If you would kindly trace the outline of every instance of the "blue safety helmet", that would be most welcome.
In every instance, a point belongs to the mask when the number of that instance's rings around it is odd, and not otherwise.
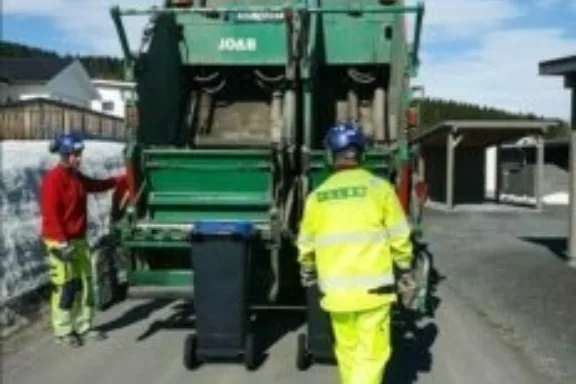
[[[367,139],[363,132],[360,125],[353,121],[346,121],[348,122],[339,123],[333,126],[327,131],[324,142],[325,147],[331,158],[336,154],[351,147],[356,147],[360,154],[363,154],[366,149],[367,143]]]
[[[65,134],[61,134],[57,135],[51,143],[49,148],[51,153],[58,153],[62,155],[68,155],[75,152],[82,151],[84,148],[84,144],[82,139],[79,135],[72,133]]]

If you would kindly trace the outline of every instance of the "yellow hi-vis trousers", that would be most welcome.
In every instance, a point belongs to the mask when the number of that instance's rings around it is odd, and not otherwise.
[[[75,247],[76,255],[75,259],[69,262],[65,262],[57,258],[51,250],[58,244],[48,240],[44,241],[47,249],[50,280],[52,285],[51,306],[51,321],[55,336],[63,336],[75,332],[81,334],[91,329],[94,314],[93,303],[92,280],[91,265],[89,255],[89,247],[87,241],[80,239],[69,242]]]
[[[371,310],[356,312],[331,312],[330,316],[335,338],[335,351],[342,384],[382,384],[384,375],[384,371],[391,355],[391,305],[385,305]]]

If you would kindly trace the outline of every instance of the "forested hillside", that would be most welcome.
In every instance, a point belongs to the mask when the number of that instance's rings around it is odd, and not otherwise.
[[[517,114],[493,107],[483,106],[451,100],[428,98],[420,101],[420,115],[423,126],[428,126],[447,119],[539,119],[543,117],[530,114]],[[92,77],[111,79],[122,79],[122,62],[120,58],[105,56],[82,56],[60,55],[58,53],[7,41],[0,41],[0,57],[36,57],[41,56],[78,58]],[[567,131],[567,124],[563,122],[561,127],[553,132],[553,137],[565,136]]]
[[[0,41],[0,57],[50,57],[73,58],[78,58],[89,73],[91,77],[95,77],[109,79],[122,79],[122,61],[120,58],[104,56],[83,56],[61,55],[55,52],[11,42],[4,41]]]

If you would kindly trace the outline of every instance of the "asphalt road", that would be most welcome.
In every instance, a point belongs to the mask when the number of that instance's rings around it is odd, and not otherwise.
[[[427,224],[431,250],[442,278],[436,294],[439,302],[434,318],[422,324],[414,338],[397,338],[386,384],[426,383],[431,384],[531,384],[574,383],[573,362],[576,357],[576,329],[570,322],[576,314],[576,274],[564,265],[560,257],[565,220],[562,212],[548,214],[526,213],[470,213],[447,214],[435,212],[428,216]],[[111,337],[107,341],[72,350],[55,344],[46,333],[18,346],[17,351],[3,356],[2,379],[4,383],[17,384],[41,383],[76,384],[103,384],[113,382],[128,384],[184,383],[191,382],[217,384],[236,383],[338,383],[336,368],[330,365],[314,365],[304,373],[295,369],[296,336],[303,328],[301,316],[286,312],[266,319],[270,327],[260,327],[261,342],[268,356],[256,372],[246,372],[241,364],[205,364],[195,371],[186,371],[182,363],[184,337],[194,328],[185,321],[170,321],[181,309],[177,303],[147,302],[127,302],[99,315],[98,321]],[[173,327],[158,326],[171,323]]]
[[[246,372],[241,364],[229,363],[206,364],[193,371],[186,371],[182,363],[184,337],[187,333],[186,329],[154,327],[178,311],[173,303],[160,307],[147,302],[125,303],[99,317],[99,321],[109,332],[109,340],[96,344],[87,344],[80,349],[70,349],[57,345],[46,335],[5,358],[2,370],[3,382],[11,384],[49,383],[68,384],[105,384],[109,383],[140,384],[150,383],[177,384],[191,382],[216,384],[269,383],[337,383],[336,368],[330,365],[314,365],[306,372],[297,371],[294,364],[297,331],[303,327],[297,315],[275,316],[276,326],[262,330],[272,344],[267,352],[268,357],[255,372]],[[451,291],[440,286],[438,294],[441,301],[434,320],[422,324],[413,339],[407,338],[396,341],[396,350],[386,383],[395,384],[421,383],[438,384],[460,383],[475,384],[529,384],[550,383],[547,379],[540,377],[517,352],[506,345],[480,317]]]

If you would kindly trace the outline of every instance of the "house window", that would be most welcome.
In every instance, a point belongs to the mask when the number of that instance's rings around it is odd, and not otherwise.
[[[113,111],[114,109],[114,102],[110,101],[106,101],[102,102],[102,110],[105,111]]]
[[[122,92],[122,99],[125,101],[127,101],[131,100],[132,96],[132,91],[130,90],[125,90],[123,91]]]

